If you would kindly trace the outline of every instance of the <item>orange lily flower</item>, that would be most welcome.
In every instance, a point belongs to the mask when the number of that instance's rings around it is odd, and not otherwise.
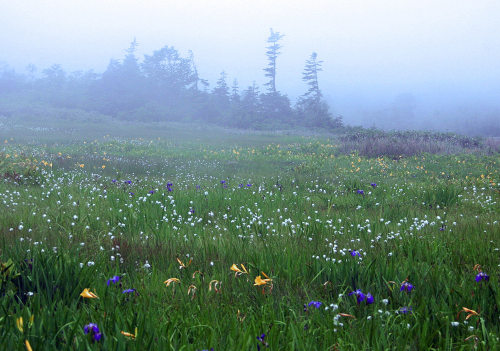
[[[211,280],[209,284],[209,291],[213,290],[212,289],[212,283],[214,288],[215,292],[219,293],[221,289],[221,282],[217,280]]]
[[[458,313],[457,318],[457,320],[459,316],[462,312],[467,313],[467,315],[465,319],[467,320],[471,317],[475,315],[475,316],[479,316],[479,313],[473,310],[469,309],[465,307],[463,307],[461,311]]]
[[[16,325],[18,329],[22,334],[24,330],[23,325],[24,327],[23,319],[24,318],[20,317],[16,319]]]
[[[191,258],[187,264],[186,266],[178,257],[177,260],[180,265],[181,270],[182,268],[186,268],[192,263],[192,259]]]
[[[235,271],[235,277],[236,277],[243,274],[248,274],[248,272],[246,268],[243,264],[239,264],[241,265],[241,269],[235,264],[234,264],[229,268],[233,271]]]
[[[180,283],[180,280],[177,278],[170,278],[168,279],[163,283],[166,284],[167,288],[171,283]]]
[[[129,333],[130,332],[121,331],[121,334],[132,339],[135,339],[137,334],[137,326],[135,329],[135,334]]]
[[[266,278],[263,279],[260,275],[255,278],[255,282],[254,285],[257,286],[268,285],[266,284],[272,285],[272,279],[271,279],[263,272],[260,273]]]
[[[190,295],[192,291],[192,299],[194,299],[197,288],[196,286],[192,284],[188,288],[187,294]]]
[[[80,295],[81,297],[86,298],[98,298],[98,296],[92,292],[87,288],[85,288]]]
[[[27,351],[33,351],[30,344],[28,340],[25,340],[25,344]]]

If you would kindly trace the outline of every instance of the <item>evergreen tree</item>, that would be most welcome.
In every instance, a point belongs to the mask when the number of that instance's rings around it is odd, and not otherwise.
[[[302,80],[307,83],[309,87],[308,91],[304,94],[304,98],[309,99],[316,103],[319,103],[322,97],[321,89],[319,89],[318,76],[318,72],[322,71],[322,68],[321,68],[323,61],[317,61],[317,52],[312,52],[310,59],[306,61],[306,64],[304,69],[303,76]]]
[[[226,81],[227,75],[224,70],[222,71],[219,78],[216,83],[216,87],[213,89],[212,93],[216,96],[219,101],[224,102],[229,101],[229,88]]]
[[[239,88],[237,79],[233,79],[233,84],[231,88],[231,96],[230,98],[232,103],[236,103],[240,101]]]
[[[266,55],[268,59],[268,66],[264,69],[265,73],[265,77],[270,78],[269,82],[265,83],[270,93],[276,93],[276,62],[277,58],[280,53],[279,50],[283,47],[278,43],[284,36],[278,32],[274,32],[272,28],[270,30],[270,35],[267,40],[270,45],[266,47]]]

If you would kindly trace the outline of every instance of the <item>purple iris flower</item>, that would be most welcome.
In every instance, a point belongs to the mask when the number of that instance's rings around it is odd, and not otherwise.
[[[154,190],[150,190],[149,192],[150,194],[154,194],[156,192]]]
[[[99,341],[102,337],[102,334],[99,329],[97,324],[93,323],[90,323],[84,326],[84,334],[88,334],[90,333],[92,334],[95,341]]]
[[[377,184],[375,183],[371,183],[371,185],[373,188],[377,187]]]
[[[358,189],[357,192],[357,194],[364,195],[364,191],[360,189]]]
[[[245,186],[243,184],[239,184],[239,188],[243,188]]]
[[[322,302],[318,301],[312,301],[308,303],[308,306],[313,306],[317,309],[319,309],[322,304]]]
[[[475,277],[476,282],[480,282],[481,280],[488,281],[489,281],[489,277],[486,273],[482,272],[479,272]]]
[[[134,196],[134,193],[133,192],[129,192],[130,197],[131,196]]]
[[[364,301],[366,300],[366,304],[371,304],[374,302],[374,298],[371,294],[371,293],[364,294],[360,289],[356,289],[358,290],[353,291],[348,294],[348,296],[355,295],[356,295],[357,299],[357,303],[359,304]]]
[[[122,291],[122,294],[127,294],[132,293],[136,291],[136,289],[132,289],[134,288],[130,289],[127,289]]]
[[[359,251],[353,250],[349,250],[349,251],[351,255],[351,256],[355,257],[356,256],[361,257],[361,255]]]
[[[190,214],[194,214],[195,212],[194,208],[190,208],[189,212]]]
[[[372,304],[374,301],[374,297],[370,294],[372,293],[367,293],[366,296],[366,303],[368,304]]]
[[[269,344],[264,340],[266,336],[266,333],[265,335],[264,333],[259,336],[257,336],[257,340],[261,343],[266,347],[269,347]],[[260,351],[260,346],[258,343],[257,346],[258,351]]]
[[[225,180],[221,180],[220,183],[220,184],[224,184],[227,182]]]
[[[401,284],[400,292],[401,291],[405,291],[409,293],[414,287],[412,284],[406,281]]]
[[[126,180],[125,183],[130,185],[132,183],[131,180]]]
[[[397,312],[397,313],[404,314],[412,314],[412,307],[401,307]]]
[[[113,276],[112,278],[108,279],[107,284],[109,287],[111,283],[115,284],[122,278],[119,276]]]
[[[252,187],[252,184],[248,183],[247,186],[248,187]]]
[[[116,179],[112,179],[112,183],[116,183],[118,181]]]

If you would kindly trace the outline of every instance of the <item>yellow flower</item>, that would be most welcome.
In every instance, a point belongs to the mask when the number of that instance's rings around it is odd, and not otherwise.
[[[192,263],[192,259],[191,258],[187,264],[186,266],[178,257],[177,260],[180,265],[180,269],[185,268],[186,268]]]
[[[135,339],[137,334],[137,326],[135,329],[135,334],[129,333],[130,332],[121,331],[121,334],[132,339]]]
[[[23,326],[25,324],[23,323],[23,319],[24,318],[20,317],[16,319],[16,325],[18,329],[22,334],[24,330]]]
[[[80,169],[81,168],[84,168],[84,164],[79,164]]]
[[[246,268],[243,264],[239,264],[241,265],[241,269],[235,264],[234,264],[229,268],[233,271],[235,271],[235,277],[240,275],[243,274],[248,274],[248,272]]]
[[[25,344],[27,351],[33,351],[30,344],[28,340],[25,340]]]
[[[465,319],[467,320],[471,317],[475,315],[475,316],[479,316],[479,313],[473,310],[469,309],[465,307],[463,307],[461,311],[459,313],[457,317],[463,312],[467,313],[467,315]]]
[[[272,279],[270,279],[264,272],[261,272],[263,276],[264,275],[265,278],[263,279],[260,275],[255,278],[255,281],[254,286],[271,285],[272,285]]]
[[[92,292],[87,288],[85,288],[80,295],[81,297],[86,298],[98,298],[98,296]]]
[[[167,279],[165,282],[164,280],[164,285],[165,283],[167,287],[172,283],[180,283],[180,280],[177,278],[171,278]]]
[[[104,165],[102,165],[101,168],[104,169],[107,167]]]

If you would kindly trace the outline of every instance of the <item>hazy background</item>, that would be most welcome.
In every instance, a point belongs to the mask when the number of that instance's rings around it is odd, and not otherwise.
[[[166,45],[174,46],[184,55],[193,50],[201,78],[208,79],[212,86],[222,70],[227,71],[229,84],[236,77],[243,88],[254,81],[261,86],[265,81],[263,69],[266,65],[265,48],[270,26],[284,35],[282,53],[278,60],[277,88],[293,100],[307,89],[300,77],[305,61],[314,50],[324,62],[319,85],[335,113],[343,115],[345,123],[388,128],[439,128],[443,130],[468,130],[466,126],[484,121],[500,123],[500,0],[461,1],[441,0],[400,1],[340,0],[281,1],[257,0],[250,1],[230,0],[149,0],[145,1],[123,0],[25,0],[16,2],[0,0],[0,60],[20,72],[29,64],[35,64],[40,70],[58,62],[68,71],[93,69],[97,72],[104,72],[111,58],[121,59],[130,42],[137,38],[139,58]]]

